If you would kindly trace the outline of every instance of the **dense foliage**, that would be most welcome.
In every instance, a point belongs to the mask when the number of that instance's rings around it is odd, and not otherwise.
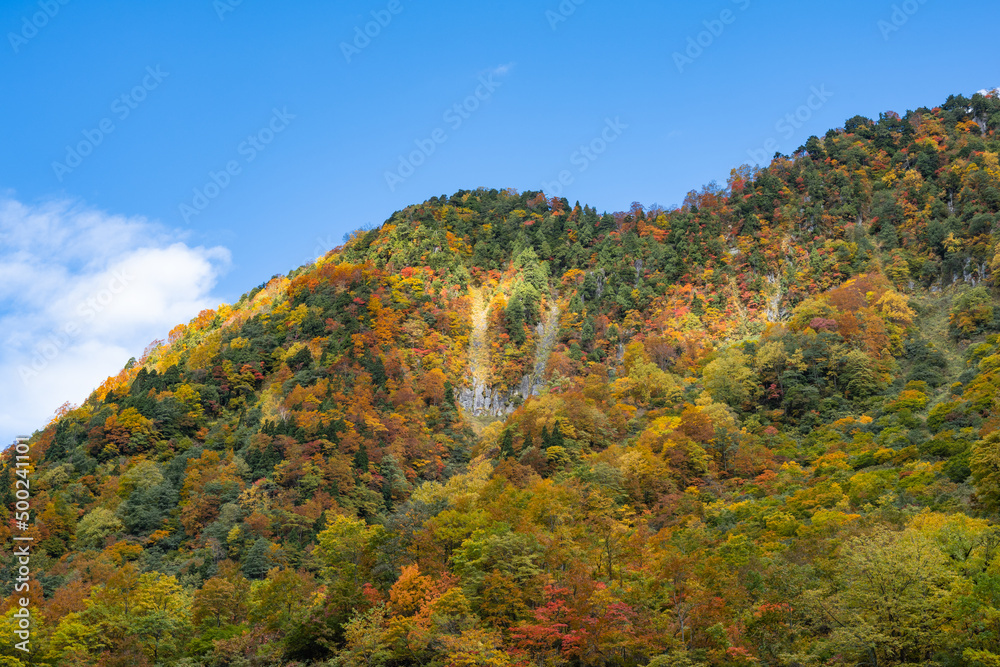
[[[479,190],[438,197],[396,213],[378,229],[357,232],[330,254],[175,329],[78,406],[68,406],[32,439],[34,653],[30,660],[14,649],[9,622],[0,631],[4,665],[327,665],[556,666],[930,665],[976,667],[1000,666],[1000,314],[993,275],[1000,266],[1000,98],[978,95],[900,116],[856,117],[761,170],[736,168],[725,186],[692,191],[676,211],[641,207],[609,215],[536,192]],[[498,419],[462,400],[474,376],[504,395]],[[0,477],[0,534],[11,544],[13,471],[8,451]],[[3,560],[4,612],[10,621],[15,561]],[[541,373],[542,390],[514,392],[526,376]]]

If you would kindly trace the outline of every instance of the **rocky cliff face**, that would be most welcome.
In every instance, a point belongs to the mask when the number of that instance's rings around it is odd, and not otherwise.
[[[554,344],[558,326],[560,311],[558,304],[552,304],[544,322],[537,323],[535,330],[538,340],[532,372],[523,376],[519,386],[505,391],[490,386],[486,379],[486,371],[482,358],[486,346],[485,341],[488,334],[485,314],[488,308],[476,295],[476,305],[473,315],[473,331],[470,343],[470,366],[468,378],[469,384],[459,392],[458,400],[461,407],[476,416],[488,416],[501,417],[513,412],[519,404],[530,396],[540,394],[544,381],[546,366]]]

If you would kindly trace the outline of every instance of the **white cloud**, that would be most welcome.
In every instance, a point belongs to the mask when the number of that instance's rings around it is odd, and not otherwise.
[[[211,294],[219,275],[229,266],[230,254],[226,248],[188,247],[183,234],[139,217],[114,216],[65,200],[30,206],[0,193],[0,378],[0,447],[9,443],[15,434],[27,434],[43,426],[63,402],[81,403],[107,376],[117,373],[130,357],[140,355],[148,343],[167,334],[172,327],[219,303]]]

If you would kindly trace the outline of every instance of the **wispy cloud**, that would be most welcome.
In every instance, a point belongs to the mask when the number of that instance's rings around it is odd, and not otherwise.
[[[218,277],[230,265],[230,252],[222,247],[192,247],[186,244],[184,234],[142,218],[111,215],[65,199],[32,206],[0,193],[0,378],[0,445],[8,443],[15,433],[28,433],[42,426],[58,406],[67,401],[79,403],[109,375],[116,373],[131,356],[138,356],[151,340],[164,337],[173,325],[186,321],[202,309],[219,304],[211,294]]]

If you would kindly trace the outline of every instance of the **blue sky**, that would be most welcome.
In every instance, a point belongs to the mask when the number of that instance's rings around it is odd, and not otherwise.
[[[938,105],[949,95],[1000,85],[994,45],[1000,6],[987,0],[952,3],[929,0],[816,3],[715,0],[701,3],[581,0],[516,0],[494,3],[364,0],[279,2],[275,0],[3,1],[0,6],[0,85],[6,94],[0,109],[0,277],[0,372],[10,379],[0,391],[0,440],[38,428],[63,401],[79,402],[106,376],[201,308],[231,301],[276,273],[285,273],[339,244],[345,232],[381,221],[408,204],[469,187],[561,190],[562,195],[612,212],[633,203],[679,205],[687,191],[715,180],[723,185],[731,168],[778,150],[786,153],[852,116]]]

